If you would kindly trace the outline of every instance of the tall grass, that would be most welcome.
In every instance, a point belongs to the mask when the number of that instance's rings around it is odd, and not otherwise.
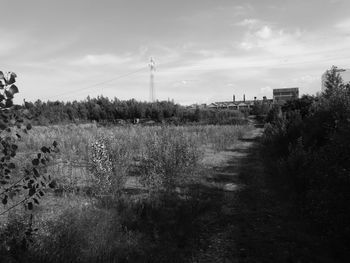
[[[251,127],[247,126],[164,126],[145,127],[139,126],[97,127],[93,125],[68,125],[64,126],[36,127],[20,144],[18,161],[25,161],[43,144],[56,140],[59,144],[60,152],[55,164],[49,167],[49,171],[57,183],[57,189],[64,193],[76,192],[63,198],[57,196],[51,199],[67,200],[66,207],[59,206],[54,217],[44,217],[44,210],[36,210],[41,213],[37,218],[36,226],[40,228],[33,238],[34,242],[28,249],[21,246],[26,225],[25,219],[13,220],[0,228],[0,235],[5,238],[0,240],[0,261],[3,259],[21,262],[182,262],[190,257],[190,251],[197,243],[200,220],[197,219],[206,209],[208,199],[199,197],[196,191],[189,191],[186,197],[178,195],[178,189],[196,180],[204,150],[209,147],[218,151],[223,150],[236,142]],[[143,191],[148,191],[150,199],[130,195],[125,189],[129,178],[137,178]],[[84,199],[84,205],[69,205],[69,200],[80,197]],[[93,197],[79,196],[78,192],[93,193]],[[9,239],[8,234],[15,234]]]
[[[197,126],[155,126],[151,127],[135,126],[98,127],[94,124],[86,125],[66,125],[43,127],[36,127],[24,138],[20,145],[20,153],[18,158],[22,160],[27,159],[42,146],[55,140],[59,143],[60,153],[53,164],[49,167],[49,171],[56,180],[61,191],[75,191],[76,189],[96,184],[96,179],[93,175],[97,171],[91,168],[95,165],[91,158],[92,145],[105,137],[108,157],[111,162],[110,170],[114,175],[114,179],[128,176],[142,159],[142,164],[147,171],[143,175],[151,173],[149,162],[146,166],[145,158],[153,158],[154,167],[159,175],[160,169],[166,169],[166,174],[179,173],[175,166],[184,167],[190,165],[185,159],[192,159],[193,167],[205,148],[212,148],[219,152],[232,145],[251,127],[246,125],[236,126],[229,125],[217,126],[213,125]],[[155,168],[157,163],[158,167],[162,163],[162,167]],[[123,185],[123,180],[118,184]]]

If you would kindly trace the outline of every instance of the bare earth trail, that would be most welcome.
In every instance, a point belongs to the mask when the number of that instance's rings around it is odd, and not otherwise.
[[[225,263],[236,262],[337,262],[331,259],[319,243],[323,243],[317,238],[305,232],[305,224],[299,224],[299,220],[293,217],[293,209],[280,202],[269,189],[265,181],[261,152],[259,148],[259,138],[263,132],[262,128],[255,128],[244,136],[232,149],[227,150],[225,159],[220,165],[212,167],[203,181],[201,191],[211,205],[205,214],[201,216],[201,227],[198,251],[194,252],[190,262],[221,262]]]

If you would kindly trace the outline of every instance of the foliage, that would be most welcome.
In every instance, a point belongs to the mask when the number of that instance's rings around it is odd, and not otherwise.
[[[348,206],[350,182],[350,150],[349,146],[350,140],[350,85],[344,85],[336,72],[336,67],[332,67],[328,72],[327,76],[325,93],[315,98],[306,95],[297,101],[289,103],[282,107],[281,111],[274,109],[270,112],[270,118],[264,133],[264,149],[267,168],[270,172],[272,181],[280,188],[280,192],[290,197],[297,205],[301,214],[309,218],[322,229],[324,234],[336,240],[343,240],[350,241],[350,230],[347,226],[350,218],[350,211]]]
[[[24,205],[25,210],[29,210],[29,218],[23,217],[14,217],[15,213],[9,216],[9,226],[1,233],[0,244],[0,261],[2,256],[6,250],[8,252],[4,254],[12,254],[15,258],[20,257],[21,253],[25,251],[33,241],[32,236],[37,229],[33,228],[33,215],[32,211],[40,202],[48,188],[54,188],[54,183],[49,176],[45,175],[47,172],[47,165],[52,159],[53,154],[58,151],[57,142],[48,147],[42,146],[39,153],[31,154],[31,162],[20,162],[18,155],[19,144],[32,127],[28,120],[28,111],[13,104],[14,95],[19,92],[15,82],[17,77],[15,73],[11,72],[4,74],[0,70],[0,199],[4,208],[0,213],[0,219],[6,214],[11,212],[21,205]],[[24,223],[26,219],[29,223]]]
[[[182,185],[191,178],[192,178],[198,164],[200,156],[200,152],[196,143],[191,136],[186,135],[183,131],[175,129],[161,128],[147,135],[144,149],[141,154],[140,166],[141,182],[149,189],[156,192],[163,191],[172,193],[175,189],[176,186]]]
[[[88,98],[83,101],[64,102],[56,101],[43,102],[39,100],[35,102],[25,102],[25,106],[33,116],[33,121],[37,124],[41,125],[71,123],[79,123],[95,121],[101,123],[123,123],[125,122],[132,123],[137,120],[143,123],[151,120],[159,123],[164,122],[175,124],[195,123],[210,124],[243,124],[245,115],[240,112],[231,110],[189,109],[169,101],[159,101],[151,103],[145,102],[140,102],[133,99],[125,101],[122,101],[116,98],[112,100],[102,96],[95,98]]]
[[[339,71],[337,67],[336,66],[332,66],[331,69],[327,70],[326,75],[324,86],[325,86],[325,90],[323,96],[326,98],[330,98],[334,92],[337,92],[343,85],[343,81],[338,71]]]
[[[186,262],[195,248],[206,239],[198,234],[211,221],[206,216],[203,221],[202,215],[210,211],[217,212],[217,207],[208,196],[206,192],[200,193],[196,185],[187,183],[195,181],[204,147],[208,147],[221,150],[236,142],[250,127],[226,125],[222,126],[207,125],[177,126],[145,126],[131,125],[97,128],[96,124],[82,125],[71,124],[46,127],[33,127],[34,132],[25,136],[19,144],[26,152],[22,152],[21,158],[25,159],[41,144],[56,139],[60,146],[59,160],[47,169],[54,174],[58,185],[65,183],[72,174],[66,169],[54,169],[68,165],[72,166],[74,176],[79,177],[74,188],[87,188],[91,183],[95,194],[92,198],[80,192],[69,194],[64,198],[51,194],[45,209],[51,211],[42,211],[41,222],[38,215],[35,225],[38,229],[32,236],[33,242],[29,250],[22,250],[21,245],[22,235],[20,230],[16,236],[14,229],[26,229],[27,225],[23,220],[9,222],[0,228],[0,234],[13,233],[12,244],[9,248],[6,242],[0,247],[0,251],[6,255],[5,259],[22,262]],[[149,192],[156,195],[146,195],[158,199],[145,198],[144,189],[130,195],[125,186],[125,177],[141,177],[145,180],[143,186]],[[100,206],[104,194],[114,197],[112,206]],[[156,171],[156,177],[149,177],[151,171]],[[85,175],[94,180],[82,180]],[[79,198],[75,206],[72,200]],[[63,192],[68,188],[62,186]]]
[[[30,123],[24,123],[23,115],[26,115],[26,111],[20,111],[17,107],[13,105],[13,99],[15,94],[19,92],[15,84],[16,74],[11,72],[5,75],[0,70],[0,109],[1,113],[0,126],[0,142],[1,146],[0,163],[0,197],[5,208],[1,215],[22,204],[29,210],[33,209],[34,205],[37,205],[48,187],[54,187],[50,180],[50,176],[47,178],[44,174],[46,170],[47,163],[51,160],[52,153],[57,152],[57,143],[55,142],[49,147],[41,146],[41,152],[37,153],[30,163],[25,164],[21,167],[17,167],[16,162],[16,156],[18,148],[17,142],[21,140],[23,134],[27,134],[31,127]],[[14,204],[8,204],[11,198]]]
[[[132,155],[130,148],[129,139],[121,134],[117,136],[100,136],[92,142],[89,149],[90,153],[91,172],[96,180],[94,183],[95,194],[100,195],[112,195],[118,197],[120,197],[121,192],[125,185],[126,179],[131,165]]]
[[[45,224],[33,237],[35,245],[29,250],[21,250],[22,221],[12,220],[0,234],[10,234],[11,238],[0,250],[4,256],[0,255],[0,259],[6,262],[43,262],[47,263],[56,262],[186,262],[203,238],[199,234],[203,227],[208,227],[208,221],[202,216],[209,211],[216,211],[217,209],[205,195],[192,191],[187,199],[181,199],[175,196],[163,196],[157,205],[147,200],[142,200],[135,202],[126,199],[122,200],[122,205],[117,209],[99,209],[93,206],[89,206],[82,208],[72,208],[65,210],[56,220],[48,220]]]
[[[259,116],[263,116],[267,115],[270,109],[270,104],[264,101],[255,101],[254,104],[254,106],[252,110],[252,114],[255,115]]]

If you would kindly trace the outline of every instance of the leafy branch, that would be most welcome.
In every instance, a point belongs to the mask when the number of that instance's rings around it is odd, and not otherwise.
[[[51,180],[50,175],[46,177],[48,163],[52,160],[53,155],[59,151],[57,147],[57,142],[54,142],[50,147],[43,146],[38,153],[36,153],[30,164],[26,164],[21,167],[17,167],[15,158],[17,154],[18,147],[17,143],[21,140],[23,135],[27,134],[32,127],[28,120],[28,110],[22,108],[13,104],[14,95],[19,92],[18,88],[15,84],[17,75],[12,72],[4,73],[0,70],[0,199],[5,207],[8,203],[9,199],[13,200],[16,195],[20,200],[16,202],[0,214],[1,215],[23,203],[27,209],[32,210],[34,206],[39,204],[39,200],[43,197],[47,188],[53,188],[54,184]],[[18,170],[22,170],[22,175],[19,179],[15,178],[18,176]]]

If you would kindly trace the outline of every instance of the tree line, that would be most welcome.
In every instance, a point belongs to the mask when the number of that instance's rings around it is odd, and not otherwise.
[[[348,225],[350,221],[350,210],[349,206],[350,192],[350,83],[344,83],[336,67],[333,66],[328,72],[325,84],[326,88],[320,96],[304,96],[297,100],[288,103],[281,107],[275,105],[268,114],[263,140],[264,144],[264,154],[266,170],[275,190],[295,205],[296,209],[303,218],[307,218],[317,230],[319,234],[327,238],[332,244],[335,254],[340,258],[346,258],[350,256],[348,248],[345,244],[350,244],[350,229]]]
[[[245,116],[243,113],[225,110],[220,111],[205,109],[190,109],[170,101],[143,102],[132,99],[128,100],[110,99],[107,97],[99,96],[95,98],[88,97],[84,100],[80,101],[67,102],[59,101],[49,101],[45,102],[38,100],[34,102],[25,102],[23,106],[28,110],[34,124],[41,125],[45,125],[65,123],[79,123],[95,121],[101,123],[117,123],[121,121],[134,122],[137,118],[146,121],[151,120],[155,122],[164,122],[177,124],[190,123],[195,122],[205,124],[237,124],[242,123]]]

